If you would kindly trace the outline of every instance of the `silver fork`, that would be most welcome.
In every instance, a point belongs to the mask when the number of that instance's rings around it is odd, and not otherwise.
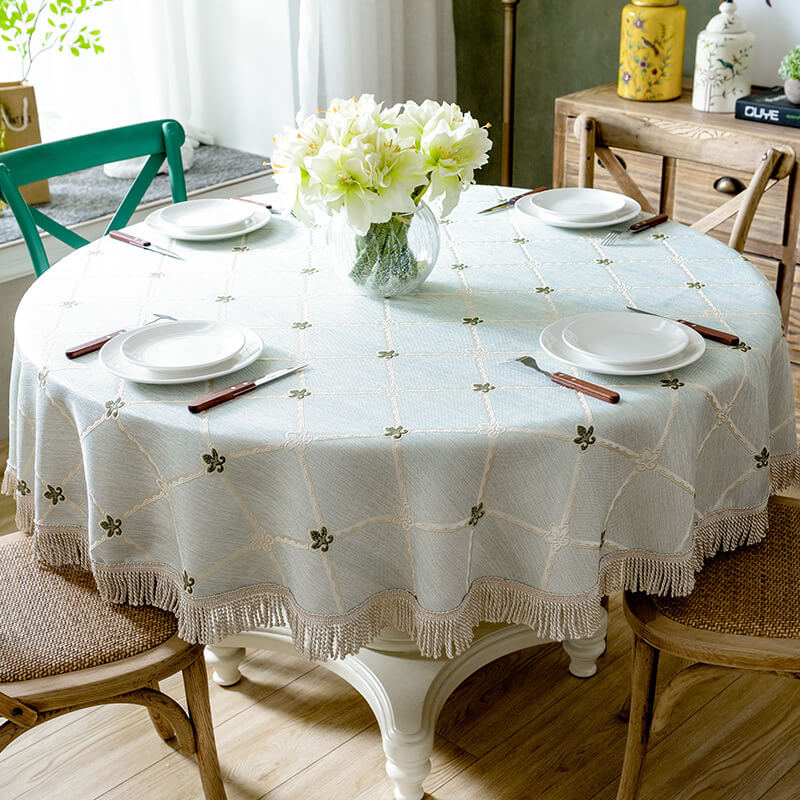
[[[623,232],[619,231],[613,230],[607,233],[605,237],[600,241],[600,246],[608,246],[613,244]]]

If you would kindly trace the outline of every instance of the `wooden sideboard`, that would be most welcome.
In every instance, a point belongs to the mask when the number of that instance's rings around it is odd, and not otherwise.
[[[772,145],[792,146],[800,163],[800,129],[734,119],[733,113],[712,113],[696,111],[691,105],[691,86],[687,81],[680,99],[667,102],[628,101],[619,97],[613,84],[580,91],[555,99],[555,116],[553,187],[576,186],[578,180],[579,146],[573,132],[574,119],[583,112],[596,118],[601,126],[604,113],[622,114],[634,121],[647,123],[644,127],[637,125],[640,134],[627,141],[625,149],[614,147],[613,141],[607,143],[653,206],[679,222],[691,224],[730,199],[737,189],[748,184],[750,173],[733,170],[718,170],[698,161],[673,158],[659,151],[657,145],[648,138],[647,130],[665,130],[701,144],[705,140],[740,134],[763,139],[765,150]],[[792,287],[796,264],[800,259],[800,168],[796,164],[791,174],[763,196],[748,237],[745,254],[776,286],[785,285],[782,307],[788,316],[787,335],[794,360],[800,359],[800,302],[792,303]],[[619,191],[617,183],[599,163],[595,171],[595,187]],[[730,219],[710,233],[726,242],[734,220]]]

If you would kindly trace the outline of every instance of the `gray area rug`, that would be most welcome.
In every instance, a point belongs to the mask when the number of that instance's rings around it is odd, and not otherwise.
[[[116,210],[133,181],[129,179],[117,179],[106,177],[101,166],[50,180],[51,203],[36,206],[43,212],[64,225],[71,225],[104,216]],[[240,177],[264,172],[267,168],[263,164],[265,157],[219,146],[202,145],[194,151],[195,157],[193,165],[185,174],[187,192],[225,182]],[[6,208],[0,215],[0,244],[22,238],[11,211]],[[155,201],[171,196],[168,175],[157,175],[143,198],[143,202]]]

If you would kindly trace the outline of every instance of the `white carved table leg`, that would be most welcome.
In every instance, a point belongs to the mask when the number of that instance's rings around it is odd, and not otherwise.
[[[388,629],[368,646],[342,660],[332,660],[320,664],[349,682],[368,702],[379,724],[386,761],[386,771],[393,783],[395,800],[421,800],[424,793],[422,784],[429,772],[436,720],[444,702],[464,679],[491,661],[513,652],[551,641],[539,638],[526,626],[486,623],[475,629],[473,644],[462,654],[452,659],[431,659],[422,657],[409,637],[399,631]],[[246,646],[297,655],[288,630],[280,627],[245,632],[226,639],[222,646],[214,645],[208,658],[216,667],[214,679],[222,685],[231,685],[239,675],[238,666]],[[594,660],[602,654],[605,644],[606,616],[595,635],[588,639],[566,641],[562,644],[571,657],[570,672],[587,678],[596,672]]]
[[[219,686],[231,686],[237,683],[241,678],[239,666],[245,655],[246,651],[244,647],[238,647],[214,645],[205,647],[205,660],[214,667],[213,679]]]
[[[597,671],[596,660],[604,653],[606,646],[607,614],[603,608],[602,622],[595,634],[589,638],[566,640],[562,642],[563,648],[570,657],[569,671],[573,675],[580,678],[592,677]]]

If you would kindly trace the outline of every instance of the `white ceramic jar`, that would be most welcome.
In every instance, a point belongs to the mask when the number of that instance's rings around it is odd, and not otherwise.
[[[705,29],[698,34],[692,103],[693,107],[701,111],[722,112],[734,112],[736,99],[750,94],[755,35],[745,29],[744,24],[736,12],[737,3],[727,0],[719,6],[720,13],[712,18]]]

